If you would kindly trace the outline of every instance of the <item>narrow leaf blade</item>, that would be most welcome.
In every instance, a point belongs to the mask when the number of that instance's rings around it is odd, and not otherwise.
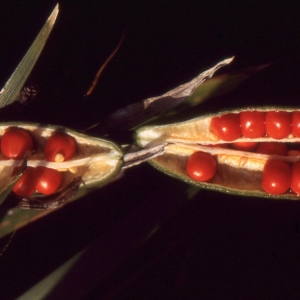
[[[9,79],[0,93],[0,108],[9,105],[17,99],[19,92],[25,83],[33,68],[50,34],[53,27],[58,14],[58,4],[57,4],[43,27],[39,33],[31,46]]]
[[[18,300],[31,300],[35,299],[37,300],[41,299],[45,299],[49,294],[59,283],[70,270],[73,266],[78,261],[85,251],[86,250],[82,250],[74,255],[74,256],[60,266],[50,274],[35,285],[18,298]]]

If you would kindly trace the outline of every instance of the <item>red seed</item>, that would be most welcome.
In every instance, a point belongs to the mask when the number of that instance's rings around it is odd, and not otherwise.
[[[292,132],[296,137],[300,137],[300,111],[294,111],[292,114]]]
[[[265,112],[253,111],[245,111],[240,113],[240,121],[241,129],[243,136],[247,137],[248,138],[257,138],[261,137],[265,135]]]
[[[55,193],[61,185],[62,183],[63,177],[61,172],[57,171],[57,170],[39,166],[35,168],[35,172],[34,175],[36,179],[36,190],[43,194],[48,195]]]
[[[262,186],[265,191],[270,194],[277,195],[283,194],[284,193],[288,190],[291,185],[292,177],[292,173],[291,169],[287,163],[283,161],[277,160],[271,160],[267,161],[263,170],[262,179]]]
[[[196,180],[199,181],[207,181],[209,180],[215,175],[217,164],[215,159],[211,154],[203,152],[196,152],[190,156],[187,163],[186,169],[188,174],[191,178]]]
[[[21,197],[26,197],[30,196],[35,192],[36,188],[35,186],[36,186],[34,179],[34,168],[30,167],[27,167],[25,171],[20,178],[16,183],[13,188],[13,192],[17,195]]]
[[[47,159],[48,161],[57,162],[62,162],[71,159],[74,155],[76,151],[76,143],[74,138],[65,133],[61,132],[56,132],[47,140],[44,151]]]
[[[292,114],[288,112],[280,111],[271,111],[266,113],[265,126],[266,124],[266,131],[267,135],[275,139],[282,139],[288,137],[288,135],[292,133]]]
[[[210,128],[213,133],[220,139],[226,141],[233,141],[237,139],[241,136],[242,132],[241,131],[239,114],[235,114],[231,113],[229,114],[225,114],[221,116],[212,118],[210,125]]]
[[[12,127],[13,128],[8,128],[3,135],[1,141],[1,151],[2,153],[6,158],[19,159],[23,158],[26,154],[30,154],[31,151],[32,153],[33,147],[33,142],[32,138],[28,132],[22,128]]]

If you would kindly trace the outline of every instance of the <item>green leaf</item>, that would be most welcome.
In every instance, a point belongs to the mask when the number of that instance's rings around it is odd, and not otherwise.
[[[23,300],[30,299],[89,299],[88,293],[99,285],[105,284],[107,277],[123,265],[124,261],[139,249],[144,243],[152,238],[159,229],[161,225],[171,218],[177,210],[183,206],[185,202],[184,192],[180,189],[175,188],[178,192],[179,197],[175,199],[172,195],[161,198],[157,196],[153,198],[153,194],[145,195],[146,198],[129,212],[114,221],[112,226],[105,227],[89,245],[51,273],[33,286],[26,292],[18,298]]]
[[[79,259],[85,251],[84,249],[76,254],[50,274],[35,285],[18,298],[18,300],[34,300],[45,299],[50,292],[54,289]]]
[[[50,34],[55,22],[56,18],[58,14],[58,3],[53,11],[31,46],[9,79],[0,93],[0,108],[6,106],[10,104],[16,100],[21,89],[25,83],[33,68]]]
[[[43,210],[45,211],[37,210],[25,210],[17,208],[9,208],[5,207],[5,202],[4,204],[0,206],[0,214],[1,218],[0,223],[0,238],[4,237],[8,234],[22,227],[27,225],[32,222],[49,214],[50,213],[56,211],[54,210]]]

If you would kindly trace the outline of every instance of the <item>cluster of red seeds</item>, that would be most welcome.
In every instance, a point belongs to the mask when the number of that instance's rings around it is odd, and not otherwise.
[[[220,139],[226,141],[233,141],[241,137],[252,138],[257,138],[265,136],[268,136],[275,139],[281,139],[286,138],[291,134],[300,138],[300,112],[298,111],[293,112],[277,111],[262,112],[258,111],[245,111],[238,114],[231,113],[223,115],[219,117],[212,118],[210,126],[211,131]]]
[[[267,136],[280,140],[292,136],[300,137],[300,111],[293,112],[275,111],[266,112],[252,111],[246,111],[238,114],[231,113],[223,115],[219,117],[212,118],[210,126],[211,131],[221,140],[227,141],[233,141],[241,137],[250,138],[257,138]],[[300,161],[291,166],[286,162],[278,160],[269,160],[265,165],[262,176],[262,187],[267,193],[276,195],[284,193],[290,189],[296,194],[300,194]],[[214,157],[210,153],[196,152],[189,158],[186,168],[188,175],[193,179],[200,181],[208,181],[215,175],[217,164]],[[254,142],[232,142],[232,147],[239,150],[248,151],[254,150],[258,153],[274,155],[288,155],[288,148],[285,143],[271,142],[264,142],[260,143]],[[299,150],[295,153],[299,155]],[[220,145],[226,147],[229,145]]]
[[[52,194],[57,191],[61,185],[63,178],[62,173],[54,169],[39,166],[35,168],[27,167],[24,173],[14,186],[13,190],[16,195],[23,197],[27,197],[33,194],[36,190],[41,193],[47,195]],[[21,128],[11,127],[6,130],[1,139],[1,151],[4,157],[10,159],[21,159],[31,154],[34,150],[34,143],[32,137],[29,132]],[[60,162],[71,159],[74,155],[76,151],[76,143],[73,137],[61,132],[55,132],[47,141],[44,150],[45,155],[47,160],[51,162]]]

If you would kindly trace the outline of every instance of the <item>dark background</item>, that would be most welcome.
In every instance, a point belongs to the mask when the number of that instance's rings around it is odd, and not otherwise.
[[[261,299],[299,299],[300,259],[300,206],[298,202],[269,200],[249,197],[245,198],[203,190],[187,201],[188,185],[161,173],[144,164],[128,170],[120,179],[90,195],[18,231],[8,248],[0,258],[1,285],[1,299],[15,299],[79,251],[92,244],[90,251],[53,293],[52,299],[170,299]],[[247,67],[268,63],[272,65],[245,81],[234,93],[203,103],[203,108],[227,108],[233,106],[272,104],[297,106],[299,102],[299,41],[300,37],[299,4],[269,1],[201,1],[197,4],[192,1],[61,1],[58,19],[45,48],[29,80],[39,84],[41,91],[40,98],[23,109],[14,105],[2,116],[3,120],[19,120],[59,124],[80,130],[100,120],[117,109],[152,96],[157,96],[189,80],[223,59],[235,55],[235,61],[221,72],[241,70]],[[54,7],[55,1],[11,1],[0,6],[0,86],[4,84],[23,56]],[[83,96],[98,69],[115,47],[126,27],[127,33],[119,52],[105,70],[94,93],[89,99],[83,100]],[[132,143],[131,132],[116,132],[110,137],[119,143]]]

